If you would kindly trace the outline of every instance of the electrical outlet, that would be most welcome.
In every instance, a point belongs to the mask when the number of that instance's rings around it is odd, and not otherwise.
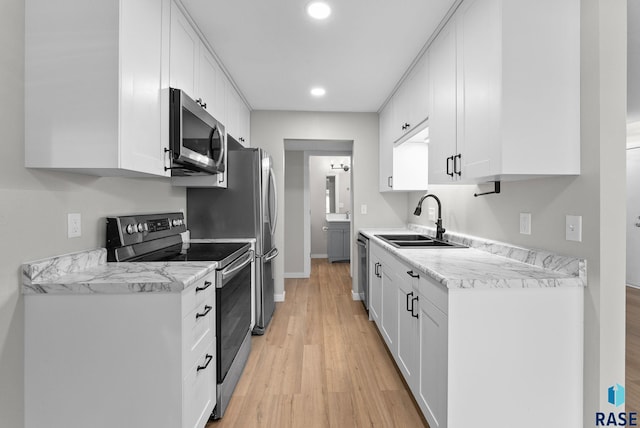
[[[428,219],[431,221],[436,221],[436,212],[435,208],[429,207],[428,210]]]
[[[520,213],[520,234],[529,235],[531,235],[531,213]]]
[[[361,204],[361,214],[367,214],[367,205],[365,204]]]
[[[566,240],[570,241],[574,241],[581,242],[582,240],[582,217],[578,216],[566,215]]]
[[[81,237],[81,213],[68,213],[68,238]]]

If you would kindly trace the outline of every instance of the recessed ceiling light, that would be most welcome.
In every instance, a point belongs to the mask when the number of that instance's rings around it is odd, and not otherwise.
[[[314,87],[316,88],[312,88],[310,92],[313,96],[318,97],[324,96],[326,94],[326,90],[324,88],[320,87]]]
[[[308,4],[306,9],[308,14],[312,17],[319,20],[326,19],[331,14],[331,10],[330,6],[326,3],[321,1],[315,1]]]

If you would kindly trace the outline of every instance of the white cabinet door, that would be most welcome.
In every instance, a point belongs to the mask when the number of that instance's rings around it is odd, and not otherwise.
[[[163,59],[168,56],[167,46],[163,46],[163,34],[168,30],[163,27],[163,3],[153,0],[133,2],[121,2],[120,20],[120,62],[121,66],[120,123],[120,165],[123,169],[168,176],[170,172],[164,170],[166,155],[164,149],[168,147],[168,133],[163,132],[162,127],[166,120],[163,116],[166,112],[162,109],[163,97],[169,95],[162,90],[163,82]],[[165,69],[164,76],[169,71]]]
[[[220,88],[217,87],[217,77],[219,70],[217,63],[210,53],[204,47],[200,49],[199,58],[199,71],[197,74],[198,79],[197,92],[197,98],[201,100],[201,105],[215,118],[219,120],[214,113],[216,106],[216,97],[220,97],[218,95]]]
[[[250,147],[250,111],[244,102],[240,102],[239,109],[239,121],[240,137],[239,142],[245,147]]]
[[[447,349],[448,341],[448,317],[429,300],[421,295],[419,301],[419,335],[420,339],[419,368],[419,382],[416,399],[431,428],[447,427],[447,416],[448,366],[447,359],[448,353]]]
[[[397,305],[398,321],[397,356],[396,361],[398,366],[411,390],[415,392],[417,381],[417,367],[419,348],[418,319],[419,313],[418,302],[419,298],[417,293],[414,289],[413,280],[406,272],[398,272],[397,277]]]
[[[457,92],[456,69],[456,44],[455,21],[451,20],[443,29],[431,46],[430,51],[430,87],[431,103],[429,125],[430,138],[429,151],[429,183],[434,184],[450,183],[453,179],[453,161],[452,156],[456,154],[457,124]]]
[[[227,84],[226,101],[226,121],[225,125],[227,134],[230,134],[235,139],[239,141],[240,125],[240,100],[233,86],[229,83]]]
[[[393,186],[393,135],[392,131],[393,123],[393,115],[394,101],[392,98],[380,113],[379,122],[379,192],[393,191]]]
[[[380,269],[382,286],[382,299],[381,330],[383,338],[395,359],[397,353],[398,317],[397,313],[398,309],[397,304],[397,291],[396,274],[390,266],[384,262]]]
[[[197,74],[199,66],[199,59],[200,41],[198,36],[193,28],[174,2],[172,2],[171,13],[170,61],[170,83],[171,87],[181,89],[194,99],[198,99],[197,88]]]
[[[409,120],[410,128],[406,131],[413,131],[429,117],[429,91],[429,75],[430,71],[429,54],[427,51],[418,62],[412,71],[409,84],[411,89],[410,93],[409,104],[411,107],[409,113]]]
[[[457,152],[462,153],[461,164],[462,178],[468,176],[472,177],[487,176],[498,172],[497,166],[500,160],[498,129],[500,125],[499,114],[500,74],[500,41],[499,4],[498,0],[467,0],[461,6],[456,15],[457,44],[458,98],[459,132],[457,138]]]
[[[369,271],[369,290],[370,294],[369,299],[369,311],[371,319],[376,323],[379,329],[381,329],[382,297],[381,265],[379,257],[377,255],[373,245],[370,247]]]

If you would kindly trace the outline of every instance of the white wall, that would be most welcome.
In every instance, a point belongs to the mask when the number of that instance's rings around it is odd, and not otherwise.
[[[563,254],[587,258],[588,284],[585,296],[585,401],[584,420],[586,426],[594,420],[594,412],[612,410],[606,402],[606,387],[616,383],[624,384],[625,375],[625,198],[626,48],[626,0],[582,0],[581,119],[581,175],[576,177],[540,179],[502,184],[502,194],[473,198],[477,186],[431,186],[429,190],[439,196],[443,205],[443,223],[447,229],[534,248],[540,248]],[[583,242],[565,241],[565,218],[566,214],[583,216]],[[422,216],[417,218],[411,214],[421,194],[413,192],[408,199],[407,214],[410,222],[429,224],[424,206]],[[519,212],[532,213],[532,235],[519,234]]]
[[[286,151],[285,160],[285,189],[284,193],[285,207],[283,217],[287,220],[279,223],[279,227],[284,227],[285,231],[284,260],[284,272],[291,276],[303,276],[304,272],[304,253],[303,249],[304,223],[304,219],[302,215],[304,202],[304,151]]]
[[[100,178],[84,175],[24,169],[24,0],[1,0],[0,7],[0,98],[5,101],[0,106],[0,128],[2,132],[2,166],[0,172],[0,425],[4,428],[19,428],[24,426],[23,346],[24,324],[23,300],[20,293],[20,267],[23,262],[46,257],[105,246],[105,215],[180,209],[186,206],[184,189],[172,188],[167,179],[136,179]],[[82,237],[71,239],[66,238],[66,217],[68,212],[77,212],[82,214]],[[78,101],[87,103],[87,108],[91,108],[91,99]]]
[[[407,198],[406,194],[379,194],[378,189],[378,117],[377,113],[332,113],[269,111],[252,111],[251,116],[251,125],[252,145],[266,149],[273,157],[278,189],[284,189],[284,140],[353,140],[353,151],[352,164],[354,205],[353,214],[353,234],[357,233],[357,229],[369,227],[400,227],[406,223],[406,214]],[[275,294],[281,294],[284,290],[284,258],[278,257],[275,264]],[[288,221],[285,211],[283,221],[279,223],[276,233],[276,245],[281,249],[285,244],[284,226]],[[279,206],[284,206],[284,192],[278,193]],[[361,204],[367,204],[368,214],[364,215],[360,214]],[[357,268],[354,272],[353,285],[357,285]],[[353,235],[352,246],[356,243]]]

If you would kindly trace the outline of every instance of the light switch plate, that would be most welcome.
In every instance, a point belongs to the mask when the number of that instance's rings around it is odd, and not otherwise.
[[[431,221],[436,221],[436,213],[435,208],[429,207],[428,210],[428,219]]]
[[[582,216],[566,215],[566,240],[570,241],[574,241],[581,242],[582,240]]]
[[[361,214],[367,214],[367,205],[365,204],[361,204]]]
[[[529,235],[531,235],[531,213],[520,213],[520,234]]]
[[[81,237],[81,213],[68,213],[68,238]]]

